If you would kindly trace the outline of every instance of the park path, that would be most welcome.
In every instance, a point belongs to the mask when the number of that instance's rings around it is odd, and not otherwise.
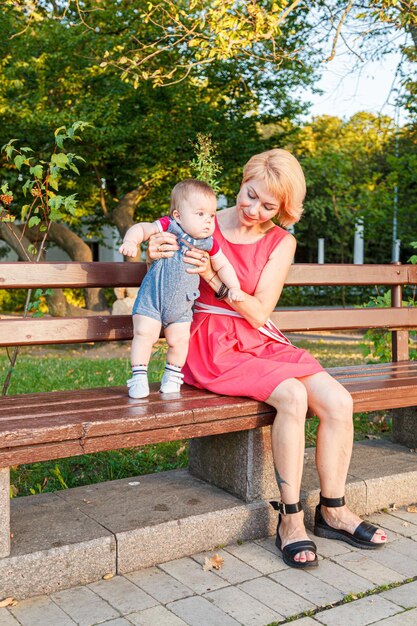
[[[219,548],[214,552],[199,554],[164,563],[157,566],[51,594],[28,599],[6,608],[0,608],[0,626],[139,626],[264,626],[273,623],[301,626],[369,626],[417,626],[417,514],[404,508],[370,516],[370,520],[387,529],[390,543],[380,551],[361,551],[343,543],[314,538],[318,546],[320,561],[319,568],[307,572],[288,568],[278,554],[272,537]],[[203,570],[206,558],[216,553],[225,560],[220,570]]]

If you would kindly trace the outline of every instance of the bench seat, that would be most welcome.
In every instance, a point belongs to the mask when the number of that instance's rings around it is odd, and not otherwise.
[[[163,398],[158,392],[159,384],[152,384],[149,398],[138,400],[128,399],[125,387],[115,387],[18,395],[4,398],[0,407],[0,467],[8,467],[20,464],[54,459],[102,451],[162,442],[252,429],[271,424],[274,417],[274,410],[266,404],[246,398],[222,396],[184,385],[180,395]],[[329,368],[329,372],[339,380],[353,395],[355,412],[403,407],[417,404],[417,362],[403,362]]]

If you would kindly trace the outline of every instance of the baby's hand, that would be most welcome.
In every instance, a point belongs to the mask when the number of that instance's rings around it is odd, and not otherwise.
[[[138,245],[131,241],[125,241],[127,242],[123,242],[119,249],[119,253],[123,254],[125,256],[132,257],[136,257],[138,253]]]
[[[228,290],[228,294],[227,298],[231,301],[241,302],[245,300],[245,296],[244,292],[241,289],[237,288],[231,288]]]

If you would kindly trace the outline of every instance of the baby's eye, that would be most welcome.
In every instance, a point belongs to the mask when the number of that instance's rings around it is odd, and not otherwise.
[[[201,217],[204,215],[203,212],[201,212],[201,211],[196,214]]]

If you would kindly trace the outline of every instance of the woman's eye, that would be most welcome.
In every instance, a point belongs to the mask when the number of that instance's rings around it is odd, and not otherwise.
[[[255,199],[256,196],[250,192],[248,192],[248,194],[249,198],[254,199]]]

